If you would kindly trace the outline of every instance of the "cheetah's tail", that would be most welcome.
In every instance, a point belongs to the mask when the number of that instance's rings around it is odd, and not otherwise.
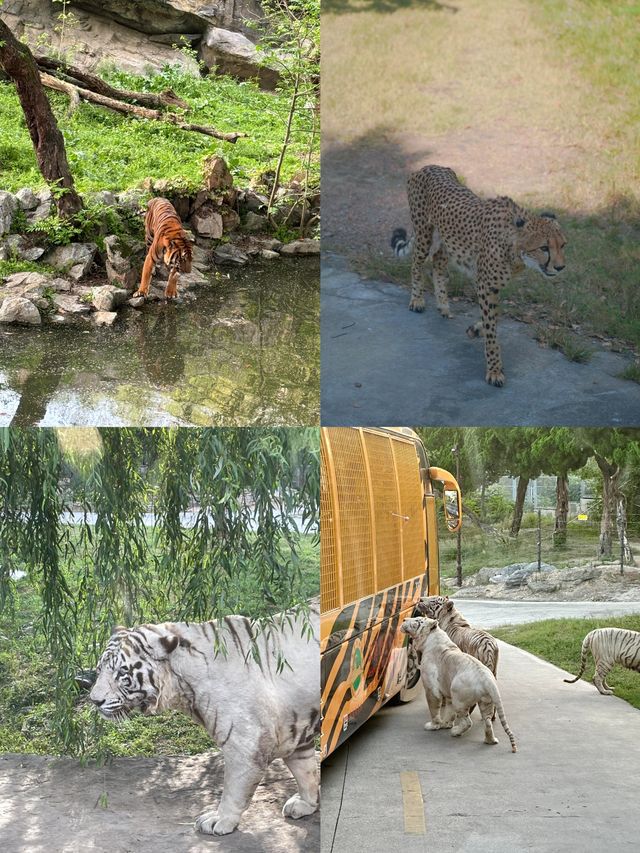
[[[405,257],[411,254],[413,249],[414,237],[408,238],[406,230],[403,228],[398,228],[394,230],[391,239],[391,246],[396,257]]]

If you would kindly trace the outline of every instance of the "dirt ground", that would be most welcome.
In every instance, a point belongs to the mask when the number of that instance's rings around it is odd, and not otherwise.
[[[234,834],[220,837],[198,835],[193,828],[195,818],[218,800],[222,789],[223,761],[221,754],[211,752],[196,756],[149,758],[116,758],[111,765],[99,769],[83,767],[76,760],[43,756],[10,754],[0,756],[0,849],[5,853],[139,853],[197,853],[222,849],[247,853],[289,853],[320,850],[320,813],[295,821],[281,817],[283,803],[296,791],[295,780],[280,760],[273,762]]]

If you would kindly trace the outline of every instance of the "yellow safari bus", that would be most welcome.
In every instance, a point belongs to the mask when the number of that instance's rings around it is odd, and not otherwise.
[[[412,652],[399,628],[422,595],[439,593],[439,572],[435,481],[442,483],[445,515],[449,531],[458,531],[462,517],[460,491],[455,478],[445,470],[429,466],[426,451],[417,434],[408,428],[323,428],[321,437],[321,604],[322,758],[326,757],[393,696],[407,702],[419,688],[419,672]]]

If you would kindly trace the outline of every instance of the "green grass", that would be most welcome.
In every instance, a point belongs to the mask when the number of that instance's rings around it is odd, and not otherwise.
[[[536,561],[537,557],[537,531],[533,526],[533,517],[525,516],[522,530],[517,538],[511,538],[506,530],[500,532],[500,537],[484,532],[467,521],[462,529],[462,555],[463,577],[467,577],[485,567],[502,567],[512,563]],[[569,523],[566,546],[554,547],[552,539],[553,519],[544,518],[542,522],[542,560],[560,569],[576,566],[597,559],[598,539],[598,528],[580,522]],[[456,577],[456,538],[442,529],[439,533],[440,570],[442,579]]]
[[[185,118],[189,123],[211,125],[222,131],[242,131],[249,135],[234,145],[194,132],[186,131],[158,121],[133,119],[84,102],[69,117],[67,97],[58,93],[48,93],[65,140],[70,165],[78,190],[82,193],[95,190],[121,190],[137,186],[145,177],[178,179],[187,187],[200,185],[202,160],[215,152],[224,157],[233,172],[236,185],[245,186],[266,170],[274,168],[284,133],[288,102],[282,94],[261,91],[254,82],[239,82],[227,77],[193,78],[173,66],[148,79],[113,71],[107,75],[111,83],[132,89],[158,92],[170,87],[190,104],[191,110]],[[14,87],[2,82],[0,89],[0,178],[3,189],[14,191],[25,186],[37,188],[45,185],[36,164],[32,145]],[[303,170],[307,138],[302,122],[297,120],[293,143],[285,159],[283,177],[285,181]],[[319,156],[317,150],[312,169],[317,182],[319,173]]]
[[[0,615],[0,752],[20,752],[40,754],[60,754],[60,745],[51,725],[55,695],[55,670],[47,648],[38,629],[42,601],[25,578],[16,582],[15,594],[11,603]],[[77,691],[74,717],[84,740],[83,756],[88,759],[107,755],[136,756],[196,754],[215,746],[203,728],[182,714],[169,712],[153,717],[134,716],[123,724],[118,725],[102,722],[88,705],[86,692]],[[300,536],[298,551],[302,580],[301,584],[302,594],[307,597],[317,595],[319,590],[318,545],[312,536]],[[233,595],[244,604],[243,611],[248,614],[264,605],[262,590],[248,573],[234,588]],[[81,666],[93,667],[97,661],[91,652],[92,637],[88,634],[77,638],[77,647],[85,649]],[[72,561],[67,567],[66,575],[72,587],[77,581]],[[140,567],[147,584],[154,585],[153,574],[148,567]],[[158,589],[157,593],[160,599],[168,592]]]
[[[623,617],[614,617],[607,619],[571,619],[549,620],[522,625],[507,626],[491,631],[496,637],[525,650],[554,664],[576,675],[579,671],[582,641],[587,633],[596,628],[613,626],[640,631],[640,615]],[[607,683],[615,690],[615,695],[625,700],[635,707],[640,709],[640,675],[617,665],[607,678]],[[584,680],[590,681],[594,671],[593,660],[590,656],[588,665],[583,676]]]
[[[628,365],[623,372],[619,373],[620,378],[626,379],[640,384],[640,363],[636,362]]]

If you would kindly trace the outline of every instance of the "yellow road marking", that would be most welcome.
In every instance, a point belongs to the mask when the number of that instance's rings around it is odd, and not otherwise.
[[[419,778],[417,772],[400,772],[400,778],[403,798],[404,832],[411,835],[426,835],[426,829],[424,812],[423,797]]]

